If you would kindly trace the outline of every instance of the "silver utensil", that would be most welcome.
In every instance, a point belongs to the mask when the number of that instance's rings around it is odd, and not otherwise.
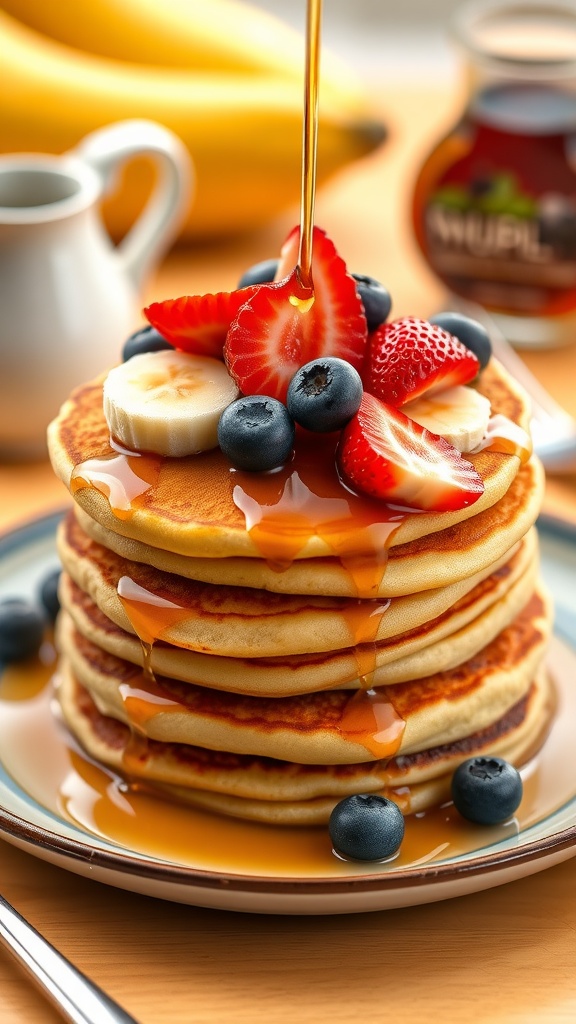
[[[549,473],[576,473],[576,420],[557,403],[532,373],[510,345],[493,319],[483,308],[459,299],[454,302],[454,308],[482,323],[490,335],[494,354],[497,358],[528,393],[532,402],[532,416],[531,429],[535,451]]]
[[[76,968],[29,924],[4,898],[0,896],[0,940],[25,970],[29,973],[48,999],[67,1021],[77,1024],[138,1024],[138,1022]]]

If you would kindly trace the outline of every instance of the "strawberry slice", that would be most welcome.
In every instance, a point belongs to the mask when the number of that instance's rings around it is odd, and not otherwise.
[[[143,311],[152,326],[156,328],[165,339],[176,348],[189,353],[223,359],[223,347],[230,324],[235,319],[241,306],[245,304],[259,287],[254,285],[232,292],[187,296],[165,301],[153,303]]]
[[[344,429],[340,440],[337,457],[341,471],[355,489],[393,504],[421,510],[440,512],[453,511],[469,506],[478,500],[484,491],[483,481],[471,464],[462,458],[459,452],[444,439],[420,426],[394,407],[386,405],[365,392],[359,411]]]
[[[367,327],[361,301],[356,291],[356,281],[347,273],[346,266],[331,241],[321,229],[314,228],[312,271],[314,288],[313,301],[306,297],[294,268],[297,260],[299,229],[291,233],[282,251],[281,267],[283,276],[287,267],[292,271],[275,283],[262,285],[240,310],[228,333],[225,348],[225,358],[229,371],[244,394],[262,394],[285,401],[288,385],[298,369],[311,360],[329,355],[348,360],[358,371],[364,362],[367,339]]]
[[[300,228],[297,224],[290,232],[282,246],[274,279],[277,283],[287,277],[297,265],[299,253],[300,233]],[[312,273],[314,278],[319,269],[317,245],[329,243],[336,255],[336,251],[323,229],[314,225],[312,237]]]
[[[456,338],[443,329],[424,320],[412,317],[407,317],[383,324],[370,335],[367,361],[363,373],[363,382],[366,390],[386,403],[395,406],[400,406],[426,392],[430,393],[459,384],[466,384],[474,378],[481,368],[477,357]]]

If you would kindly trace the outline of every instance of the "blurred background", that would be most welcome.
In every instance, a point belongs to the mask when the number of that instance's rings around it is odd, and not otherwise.
[[[159,244],[136,264],[145,271],[117,284],[122,290],[137,281],[116,332],[102,325],[102,337],[86,346],[87,332],[99,319],[78,311],[90,308],[71,284],[79,261],[71,255],[66,274],[61,273],[59,239],[47,257],[55,311],[52,321],[59,339],[68,331],[68,352],[101,351],[104,366],[116,359],[129,321],[137,328],[146,302],[180,295],[231,290],[249,265],[274,256],[299,217],[304,49],[306,0],[77,0],[74,5],[33,0],[0,0],[0,60],[4,87],[0,94],[0,157],[17,151],[60,155],[77,148],[103,174],[103,203],[94,204],[94,218],[103,214],[113,247],[137,220],[159,176],[142,145],[133,147],[129,158],[103,153],[101,132],[107,125],[133,119],[152,119],[181,140],[195,167],[195,194],[178,225],[164,223]],[[416,215],[417,185],[425,178],[424,198],[437,204],[437,182],[456,165],[474,132],[462,141],[458,129],[469,98],[466,56],[452,41],[450,25],[460,0],[406,0],[396,4],[373,0],[324,0],[316,222],[327,230],[352,271],[380,279],[392,293],[394,316],[427,315],[451,302],[446,280],[424,250],[422,227]],[[561,155],[557,181],[534,184],[520,179],[538,160],[522,159],[522,167],[498,167],[498,156],[473,179],[470,195],[459,182],[441,195],[468,205],[463,213],[512,217],[525,229],[530,214],[534,231],[540,230],[538,195],[557,190],[547,208],[546,232],[558,243],[557,262],[571,283],[576,274],[573,246],[576,203],[573,172]],[[45,293],[31,294],[31,272],[23,263],[22,286],[10,284],[3,307],[4,321],[0,343],[6,352],[19,352],[35,330],[22,327],[24,309],[45,308]],[[569,131],[576,129],[576,82],[570,82]],[[17,363],[6,389],[20,409],[16,386],[22,375]],[[558,378],[559,398],[570,405],[570,374]],[[90,366],[77,368],[63,355],[75,382],[94,373]],[[4,249],[5,268],[14,268],[14,243],[9,239]],[[50,391],[51,412],[69,388],[60,379],[62,394]],[[45,315],[37,330],[39,348],[45,345]],[[576,309],[576,286],[565,301],[565,308]],[[30,357],[22,355],[28,395]],[[38,367],[38,393],[44,392],[45,371]],[[500,262],[496,277],[506,281],[509,268]],[[9,304],[16,334],[5,329]],[[537,363],[544,379],[553,362]],[[523,282],[515,297],[525,303]],[[452,155],[441,148],[455,139]],[[140,225],[130,244],[141,241]]]
[[[306,1],[268,0],[214,0],[202,4],[196,0],[82,0],[73,6],[46,4],[41,0],[0,0],[0,59],[5,71],[5,88],[0,99],[0,152],[29,151],[60,153],[74,146],[90,131],[122,118],[145,117],[158,121],[181,137],[196,163],[198,189],[194,215],[180,234],[180,240],[207,239],[260,228],[297,197]],[[326,0],[323,6],[321,114],[326,115],[319,132],[320,185],[353,162],[377,150],[386,129],[414,130],[395,94],[397,88],[427,87],[430,108],[435,102],[434,91],[457,85],[459,58],[449,38],[448,22],[459,0],[408,0],[399,6],[371,0]],[[106,222],[116,238],[127,231],[153,178],[143,164],[127,172],[127,188],[105,208]],[[236,209],[232,208],[230,187],[237,193]],[[341,67],[331,61],[331,54],[342,61]],[[259,169],[266,182],[259,189]]]
[[[423,78],[432,73],[446,80],[456,73],[456,58],[454,50],[449,44],[447,26],[452,14],[461,4],[459,0],[405,0],[401,4],[375,0],[326,0],[324,7],[324,37],[327,45],[350,61],[364,78],[371,80],[388,79],[395,76]],[[283,0],[252,0],[256,5],[301,28],[304,23],[304,3],[287,3]]]

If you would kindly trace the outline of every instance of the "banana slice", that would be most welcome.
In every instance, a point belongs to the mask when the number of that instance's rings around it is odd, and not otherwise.
[[[240,393],[222,362],[209,357],[192,355],[175,350],[138,354],[111,370],[104,383],[104,414],[112,436],[130,449],[152,452],[172,457],[180,457],[205,451],[217,446],[217,427],[221,413]]]
[[[473,388],[462,385],[457,385],[435,393],[429,397],[425,395],[402,406],[402,412],[428,430],[443,437],[460,452],[470,452],[479,445],[486,433],[491,409],[489,400]]]

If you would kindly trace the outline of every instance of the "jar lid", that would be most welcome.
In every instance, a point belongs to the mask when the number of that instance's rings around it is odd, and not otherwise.
[[[508,71],[517,77],[525,75],[532,77],[563,77],[568,73],[576,74],[576,0],[476,0],[459,8],[453,20],[453,30],[458,41],[477,61],[497,67],[500,73]]]

